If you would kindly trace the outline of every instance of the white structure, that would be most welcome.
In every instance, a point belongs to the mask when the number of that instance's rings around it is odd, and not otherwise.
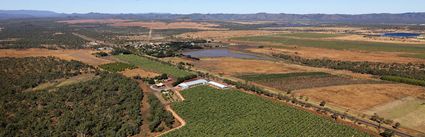
[[[213,81],[208,82],[209,85],[222,89],[224,89],[229,88],[227,86]]]
[[[200,85],[204,85],[208,83],[208,81],[204,79],[198,79],[198,80],[187,82],[181,83],[177,86],[183,89],[187,89],[194,86]]]

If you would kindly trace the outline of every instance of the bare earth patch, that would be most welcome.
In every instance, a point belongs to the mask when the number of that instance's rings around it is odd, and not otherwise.
[[[307,70],[301,67],[297,66],[283,64],[278,62],[267,61],[261,60],[249,60],[245,59],[227,58],[204,58],[199,61],[194,62],[195,67],[201,68],[219,74],[230,75],[234,75],[250,73],[263,73],[268,74],[272,73],[293,72],[302,72]]]
[[[144,70],[140,68],[135,68],[137,69],[132,69],[130,70],[128,69],[122,72],[121,72],[124,76],[131,77],[135,76],[148,77],[154,77],[159,75],[159,74],[152,72]]]
[[[97,66],[103,64],[112,63],[113,61],[95,57],[92,53],[97,52],[89,49],[80,49],[76,50],[72,49],[67,49],[53,50],[36,48],[32,48],[30,49],[0,49],[0,57],[21,57],[42,56],[52,56],[60,58],[66,60],[77,60],[90,65]]]
[[[306,89],[293,91],[298,95],[307,96],[316,100],[323,100],[331,104],[359,111],[365,110],[379,105],[387,103],[404,98],[410,96],[417,96],[425,93],[425,89],[422,87],[414,86],[403,84],[360,84],[356,85],[350,85],[334,86],[318,88]]]

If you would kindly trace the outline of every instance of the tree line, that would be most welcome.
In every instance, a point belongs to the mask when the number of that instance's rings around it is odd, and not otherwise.
[[[327,58],[319,59],[309,59],[298,56],[282,54],[273,54],[273,56],[277,57],[290,62],[303,65],[315,67],[321,67],[334,69],[341,70],[349,70],[358,73],[369,74],[381,76],[395,76],[390,78],[384,78],[384,80],[389,80],[399,82],[405,82],[403,83],[422,85],[417,83],[423,83],[425,79],[425,64],[417,64],[409,63],[405,64],[397,63],[383,63],[379,62],[357,61],[346,61],[326,59]],[[412,80],[405,80],[408,79],[414,79]],[[398,76],[400,78],[394,78]],[[423,82],[417,82],[421,80]]]

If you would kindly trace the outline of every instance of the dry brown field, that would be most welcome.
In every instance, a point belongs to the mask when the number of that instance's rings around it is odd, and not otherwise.
[[[293,91],[297,95],[301,95],[306,96],[319,101],[323,100],[329,103],[337,106],[341,106],[352,110],[363,111],[371,108],[407,97],[412,96],[419,96],[425,93],[425,89],[422,87],[414,86],[403,84],[357,84],[355,85],[347,85],[335,86],[316,88],[297,90]]]
[[[136,76],[147,77],[151,78],[159,75],[159,74],[152,72],[144,70],[140,68],[135,68],[137,69],[128,69],[119,73],[123,74],[124,76],[131,77]]]
[[[252,36],[269,35],[274,34],[281,33],[281,31],[274,31],[256,30],[231,30],[227,31],[208,31],[192,32],[181,34],[176,37],[187,38],[198,38],[213,39],[217,39],[224,40],[233,37]]]
[[[0,57],[21,57],[42,56],[52,56],[60,58],[66,60],[77,60],[90,65],[97,66],[103,64],[112,63],[113,61],[95,57],[92,53],[97,52],[89,49],[80,49],[76,50],[72,49],[65,49],[53,50],[38,48],[33,48],[29,49],[0,49]]]

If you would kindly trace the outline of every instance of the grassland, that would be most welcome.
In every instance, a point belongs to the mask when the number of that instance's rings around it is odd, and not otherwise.
[[[341,36],[345,36],[342,34],[335,34],[319,33],[284,33],[282,34],[277,34],[277,36],[295,37],[302,38],[329,38]]]
[[[202,136],[206,137],[211,136],[265,136],[330,136],[369,136],[367,133],[361,132],[350,127],[338,124],[328,119],[323,118],[310,113],[299,110],[273,101],[260,98],[254,95],[248,94],[234,90],[220,90],[204,86],[200,86],[181,92],[186,99],[184,102],[177,102],[172,105],[176,112],[180,115],[187,121],[187,125],[177,130],[165,135],[166,136]]]
[[[116,62],[117,63],[112,63],[100,65],[99,67],[105,70],[113,72],[119,72],[123,71],[127,69],[132,69],[137,68],[133,65],[131,65],[126,63]]]
[[[181,77],[185,77],[191,75],[192,75],[192,73],[179,69],[176,67],[166,64],[148,59],[144,57],[142,57],[135,55],[116,55],[118,56],[113,56],[119,59],[127,62],[134,65],[141,67],[141,68],[146,70],[155,72],[160,73],[165,73],[174,77],[178,77],[177,78]]]
[[[296,46],[309,47],[322,48],[340,50],[351,50],[372,51],[376,51],[397,52],[402,52],[421,53],[425,52],[425,46],[418,44],[402,44],[386,43],[378,42],[356,41],[330,40],[310,39],[297,38],[293,38],[285,36],[273,35],[269,35],[267,36],[261,36],[243,37],[233,38],[233,40],[245,41],[260,42],[268,42],[286,45],[289,46]],[[307,35],[305,34],[296,34],[299,35]],[[315,37],[314,36],[309,37]],[[304,36],[307,37],[309,36]],[[319,37],[321,36],[316,36]]]
[[[311,88],[331,86],[339,85],[356,84],[373,83],[377,83],[377,82],[369,80],[354,79],[347,76],[342,76],[332,75],[327,73],[321,72],[297,72],[293,73],[273,74],[258,74],[242,75],[238,77],[247,81],[254,82],[263,85],[271,87],[284,91],[290,91],[294,90]]]

